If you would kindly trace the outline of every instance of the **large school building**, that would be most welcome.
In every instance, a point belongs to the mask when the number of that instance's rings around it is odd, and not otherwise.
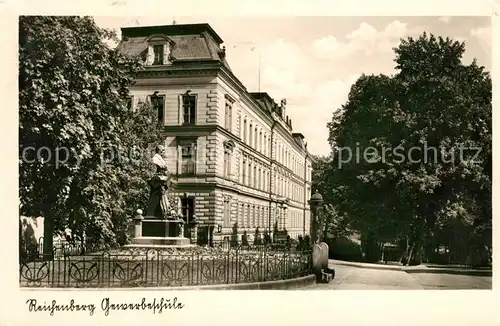
[[[221,240],[230,237],[236,224],[240,236],[245,230],[250,237],[254,235],[257,227],[262,234],[266,230],[271,233],[276,222],[279,230],[286,229],[291,237],[309,234],[310,210],[307,202],[311,194],[311,160],[302,134],[294,131],[286,109],[286,99],[281,99],[277,102],[266,92],[250,93],[231,70],[226,59],[226,53],[221,37],[207,24],[157,26],[121,28],[122,38],[118,49],[129,55],[140,56],[144,63],[144,69],[137,74],[136,81],[130,90],[130,104],[133,109],[142,101],[149,101],[157,111],[165,129],[165,144],[169,171],[177,180],[176,195],[180,196],[187,225],[186,232],[191,238]]]

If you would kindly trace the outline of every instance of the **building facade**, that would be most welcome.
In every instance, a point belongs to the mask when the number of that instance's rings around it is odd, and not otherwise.
[[[291,119],[286,115],[286,100],[281,100],[278,105],[267,93],[250,93],[232,72],[225,58],[226,54],[222,40],[208,24],[158,26],[122,28],[122,39],[117,49],[128,55],[139,56],[144,63],[144,69],[137,74],[135,83],[130,90],[130,105],[135,108],[140,102],[149,101],[157,111],[160,122],[164,125],[166,152],[169,171],[177,181],[175,192],[181,199],[183,215],[187,222],[186,235],[194,239],[227,240],[236,231],[240,236],[245,230],[251,241],[257,229],[261,235],[266,229],[271,235],[276,224],[279,230],[286,229],[292,238],[308,234],[310,227],[310,211],[308,203],[311,193],[311,160],[302,134],[293,132]]]

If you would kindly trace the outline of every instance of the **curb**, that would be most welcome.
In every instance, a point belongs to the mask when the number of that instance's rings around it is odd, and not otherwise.
[[[316,275],[309,275],[307,276],[292,279],[272,281],[249,283],[227,284],[200,286],[180,287],[164,288],[162,289],[169,290],[236,290],[282,290],[291,289],[297,287],[301,287],[316,283]],[[162,290],[159,288],[155,288],[155,290]]]
[[[342,261],[330,260],[330,264],[337,265],[349,266],[359,268],[382,270],[402,271],[409,274],[414,273],[443,274],[463,275],[476,276],[492,276],[492,270],[470,270],[464,269],[442,268],[420,268],[400,266],[381,265],[362,263]]]
[[[410,268],[406,269],[400,269],[410,274],[415,273],[439,274],[465,275],[470,276],[487,276],[492,277],[492,270],[467,270],[455,269],[433,268]]]
[[[297,278],[282,280],[249,283],[227,284],[208,285],[200,286],[165,287],[123,287],[107,288],[103,287],[97,288],[71,288],[67,287],[63,288],[50,288],[46,287],[40,288],[36,288],[26,287],[20,289],[25,290],[34,291],[41,290],[45,291],[49,290],[62,291],[74,290],[95,291],[125,291],[174,291],[197,290],[283,290],[307,286],[312,284],[316,284],[316,276],[313,274]]]

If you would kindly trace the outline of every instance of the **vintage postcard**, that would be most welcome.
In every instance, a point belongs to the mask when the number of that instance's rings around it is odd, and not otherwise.
[[[130,3],[96,4],[92,12],[78,4],[46,7],[11,8],[6,25],[12,29],[1,43],[11,51],[4,92],[14,106],[5,108],[12,133],[2,140],[14,155],[6,155],[4,174],[14,181],[1,186],[12,199],[2,234],[6,291],[2,297],[4,308],[13,303],[19,316],[7,311],[5,325],[58,323],[66,320],[83,324],[189,323],[272,324],[389,323],[387,319],[421,323],[495,323],[493,280],[493,49],[494,5],[486,3],[442,10],[429,3],[419,3],[423,13],[389,10],[390,5],[380,1],[376,12],[352,8],[339,12],[320,1],[314,9],[292,1],[295,12],[277,12],[281,2],[256,4],[252,15],[242,11],[248,4],[218,6],[207,3],[163,7],[146,1],[142,7]]]

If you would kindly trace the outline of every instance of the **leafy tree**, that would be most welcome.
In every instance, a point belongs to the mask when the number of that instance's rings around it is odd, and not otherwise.
[[[347,103],[334,114],[328,126],[330,132],[329,140],[333,150],[332,159],[320,178],[326,185],[317,184],[325,190],[324,197],[334,205],[339,214],[346,217],[350,226],[361,232],[365,249],[370,257],[375,260],[381,244],[387,241],[406,240],[408,263],[429,244],[439,228],[448,218],[459,219],[476,231],[482,246],[491,247],[489,240],[491,213],[491,77],[474,61],[466,66],[461,60],[466,44],[424,33],[420,38],[403,40],[395,50],[397,75],[361,76],[351,88]],[[481,148],[481,154],[473,160],[475,152],[471,147]],[[349,152],[352,156],[350,160],[345,159]],[[470,149],[460,151],[462,145]]]
[[[19,151],[21,215],[30,216],[44,216],[44,253],[51,255],[53,234],[69,226],[77,233],[85,232],[90,241],[113,245],[125,228],[125,222],[146,196],[147,189],[144,179],[148,174],[145,157],[130,161],[117,154],[116,149],[130,150],[133,146],[144,149],[143,145],[158,141],[155,118],[145,103],[135,113],[128,109],[125,98],[128,94],[128,88],[133,82],[134,74],[140,67],[138,59],[125,57],[105,44],[105,40],[117,38],[112,32],[99,28],[90,17],[20,16],[19,31],[19,100],[20,104]]]

